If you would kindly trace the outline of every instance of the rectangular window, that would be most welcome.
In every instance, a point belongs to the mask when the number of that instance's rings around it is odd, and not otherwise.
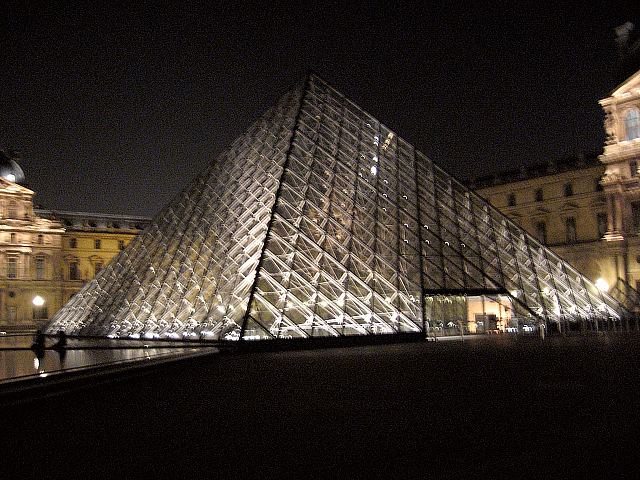
[[[69,244],[70,248],[74,248],[73,249],[77,248],[77,239],[75,238],[70,238],[69,240]]]
[[[631,108],[627,113],[624,120],[625,126],[625,140],[631,140],[640,137],[640,114],[637,108]]]
[[[603,187],[601,183],[601,179],[600,178],[596,178],[595,181],[595,191],[598,192],[603,191]]]
[[[542,202],[544,199],[544,194],[542,189],[538,189],[535,193],[535,201],[538,202]]]
[[[99,239],[95,239],[94,241],[94,245],[95,249],[101,249],[101,240]]]
[[[536,237],[539,242],[543,244],[547,244],[547,238],[546,223],[543,221],[536,223]]]
[[[118,240],[118,249],[120,250],[124,250],[125,246],[125,244],[124,240]]]
[[[69,279],[72,280],[79,280],[80,278],[78,265],[77,261],[72,261],[69,265]]]
[[[48,318],[48,312],[47,307],[48,306],[45,305],[41,306],[34,306],[33,309],[33,319],[36,320],[43,320]]]
[[[629,164],[630,166],[630,175],[631,177],[635,177],[638,176],[638,165],[637,160],[631,160]]]
[[[15,257],[8,257],[7,260],[7,278],[13,279],[17,278],[17,258]]]
[[[598,235],[601,239],[606,233],[608,228],[608,220],[607,213],[597,213],[597,221]]]
[[[565,197],[569,197],[573,195],[573,187],[571,183],[568,183],[564,185],[564,195]]]
[[[7,315],[9,323],[15,323],[15,322],[17,318],[17,307],[15,306],[7,306]]]
[[[635,201],[631,203],[632,211],[632,216],[633,226],[634,232],[640,232],[640,201]]]
[[[102,262],[99,262],[95,263],[95,272],[94,274],[96,275],[103,269],[104,265]]]
[[[515,194],[510,194],[508,197],[508,206],[512,207],[516,205],[516,199]]]
[[[574,217],[568,217],[565,222],[566,236],[566,243],[575,243],[577,240],[576,222]]]
[[[35,266],[36,280],[43,280],[45,277],[45,261],[44,257],[36,257],[35,262]]]

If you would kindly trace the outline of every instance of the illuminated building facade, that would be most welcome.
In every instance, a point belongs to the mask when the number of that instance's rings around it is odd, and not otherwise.
[[[640,274],[640,175],[638,168],[640,162],[640,70],[623,83],[607,98],[600,101],[605,113],[606,144],[602,156],[577,157],[475,180],[470,186],[516,223],[568,261],[588,278],[595,281],[630,308],[637,308],[639,302]]]
[[[546,322],[562,329],[577,324],[595,328],[603,318],[621,319],[626,313],[623,307],[481,198],[466,188],[401,138],[316,76],[310,74],[302,85],[285,96],[186,188],[178,200],[164,208],[143,232],[58,312],[46,329],[50,334],[62,329],[70,335],[237,340],[391,334],[429,331],[440,323],[461,325],[473,332],[479,326],[499,329],[519,320],[535,323]]]
[[[33,203],[34,192],[19,183],[24,183],[24,174],[13,154],[0,151],[0,331],[21,328],[34,328],[45,322],[80,289],[145,227],[148,222],[145,218],[73,212],[52,211],[34,208]]]

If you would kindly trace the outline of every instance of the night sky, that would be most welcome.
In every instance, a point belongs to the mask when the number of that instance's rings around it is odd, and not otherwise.
[[[473,2],[415,8],[389,2],[364,4],[332,2],[323,6],[273,7],[268,1],[257,7],[134,6],[125,1],[117,7],[71,7],[51,2],[43,9],[12,2],[3,12],[1,43],[0,148],[21,150],[28,185],[37,192],[36,201],[45,208],[144,215],[153,215],[311,68],[454,175],[465,178],[584,152],[601,152],[603,143],[602,114],[599,103],[620,81],[615,72],[616,49],[613,28],[629,20],[640,26],[640,1],[590,2],[571,8],[537,2],[537,7],[471,6]]]

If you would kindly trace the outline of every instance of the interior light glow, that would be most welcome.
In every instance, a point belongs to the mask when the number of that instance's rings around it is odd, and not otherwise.
[[[606,280],[601,277],[595,281],[595,286],[602,292],[608,292],[609,288],[609,284]]]
[[[38,295],[36,295],[32,300],[32,302],[34,306],[39,307],[43,306],[45,302],[44,298]]]

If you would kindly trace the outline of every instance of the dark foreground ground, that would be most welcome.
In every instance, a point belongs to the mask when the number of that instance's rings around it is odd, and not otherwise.
[[[55,390],[55,394],[12,405],[0,396],[0,474],[4,469],[22,472],[18,478],[206,478],[376,478],[639,478],[640,400],[640,337],[612,336],[555,338],[542,342],[535,338],[484,338],[461,343],[445,342],[295,351],[211,355],[121,374],[114,378],[86,379]]]

